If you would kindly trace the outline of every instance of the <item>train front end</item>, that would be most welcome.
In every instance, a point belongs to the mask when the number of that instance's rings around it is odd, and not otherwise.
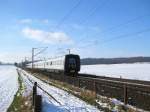
[[[65,69],[65,74],[70,75],[75,75],[73,76],[77,75],[80,70],[80,59],[79,55],[69,54],[65,56],[65,64],[64,71]]]

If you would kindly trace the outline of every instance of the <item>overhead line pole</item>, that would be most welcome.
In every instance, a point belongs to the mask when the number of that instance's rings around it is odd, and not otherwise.
[[[36,48],[32,48],[32,69],[34,68],[34,64],[33,66],[34,60],[34,49]]]
[[[34,67],[34,57],[40,54],[45,51],[48,47],[42,47],[38,48],[32,48],[32,70]],[[41,49],[39,48],[44,48],[42,50],[35,54],[34,55],[34,50],[37,49]]]
[[[69,54],[71,53],[71,49],[67,49]]]
[[[40,54],[45,51],[48,47],[43,47],[43,50],[42,50],[37,53],[33,55],[36,56],[39,54]]]

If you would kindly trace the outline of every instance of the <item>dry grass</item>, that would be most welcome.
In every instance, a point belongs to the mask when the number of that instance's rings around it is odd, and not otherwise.
[[[32,112],[32,93],[31,93],[26,96],[23,95],[24,91],[24,85],[22,81],[21,77],[19,74],[18,79],[19,87],[17,92],[15,96],[14,95],[14,99],[12,103],[8,109],[7,112]]]
[[[111,99],[100,95],[96,95],[95,92],[90,91],[83,88],[76,87],[67,83],[52,79],[51,80],[48,76],[38,73],[33,73],[34,76],[45,81],[46,82],[51,85],[64,90],[74,95],[75,96],[76,96],[85,101],[88,102],[88,103],[98,107],[99,109],[104,111],[105,112],[112,112],[110,111],[114,110],[118,112],[143,112],[141,111],[137,111],[137,109],[120,104],[121,105],[115,105],[111,100]],[[103,102],[102,103],[107,105],[107,107],[104,107],[98,104],[97,101]]]

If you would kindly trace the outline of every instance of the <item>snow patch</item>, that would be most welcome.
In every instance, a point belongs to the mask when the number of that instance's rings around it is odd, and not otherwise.
[[[108,65],[104,64],[94,65],[83,65],[82,64],[80,73],[93,74],[93,75],[102,76],[112,77],[121,78],[132,79],[141,80],[150,81],[150,63],[137,63],[133,64],[112,64]]]
[[[14,96],[16,93],[18,89],[18,75],[16,71],[16,67],[12,66],[0,66],[0,95],[1,93],[0,98],[0,112],[6,112],[11,103],[12,103]]]
[[[53,99],[40,89],[38,89],[38,94],[41,94],[43,98],[43,112],[50,112],[48,111],[55,112],[69,112],[67,111],[72,112],[100,112],[100,110],[99,110],[95,107],[90,105],[78,98],[72,95],[65,91],[55,87],[47,84],[38,79],[37,78],[22,70],[22,72],[26,74],[27,76],[26,78],[23,74],[23,78],[28,85],[29,83],[29,87],[32,87],[33,85],[27,78],[27,77],[31,80],[38,83],[42,89],[47,92],[51,95],[58,101],[60,102],[60,104]]]

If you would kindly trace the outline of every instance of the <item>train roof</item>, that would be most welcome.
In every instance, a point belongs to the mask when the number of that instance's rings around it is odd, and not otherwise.
[[[48,60],[43,60],[35,62],[34,63],[34,64],[38,64],[46,62],[55,61],[60,60],[64,60],[66,56],[80,56],[76,54],[67,54],[65,55],[59,56],[51,58],[46,59]],[[30,62],[30,64],[31,64],[31,63]]]

